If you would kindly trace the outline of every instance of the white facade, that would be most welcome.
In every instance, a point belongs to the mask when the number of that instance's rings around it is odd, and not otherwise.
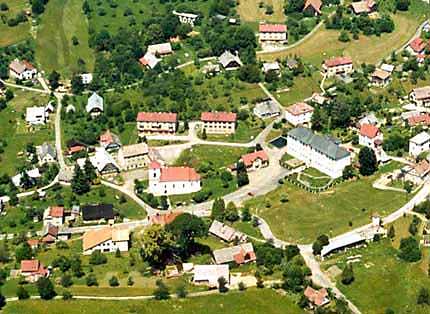
[[[410,139],[409,144],[409,152],[412,156],[416,157],[422,153],[430,150],[430,136],[427,132],[423,132]]]
[[[37,68],[36,70],[31,64],[26,61],[20,61],[16,59],[17,60],[13,60],[9,66],[9,76],[16,79],[21,80],[28,80],[32,79],[36,76],[37,72]]]
[[[376,136],[373,138],[368,137],[360,133],[359,136],[359,145],[366,146],[372,149],[375,149],[377,145],[374,143],[378,140],[382,142],[383,140],[383,134],[380,132],[378,132],[377,136]]]
[[[352,61],[348,60],[343,60],[343,58],[336,58],[338,59],[330,60],[326,61],[323,65],[323,72],[329,77],[330,77],[343,74],[349,74],[353,72],[353,65]]]
[[[28,107],[26,110],[26,122],[29,124],[34,125],[38,125],[45,124],[47,121],[49,116],[47,112],[45,111],[45,107]]]
[[[163,176],[162,172],[164,171],[175,172],[176,169],[189,169],[191,168],[177,167],[171,167],[170,170],[167,166],[167,168],[149,168],[149,185],[148,189],[150,193],[154,194],[155,196],[168,195],[172,195],[187,194],[196,192],[201,190],[201,183],[200,178],[190,176],[187,179],[185,176],[181,175],[176,176],[177,178],[173,175]]]
[[[417,106],[423,107],[430,106],[430,86],[425,86],[427,87],[415,88],[410,94],[410,100],[416,103]]]
[[[173,11],[173,14],[177,16],[179,19],[180,23],[184,24],[188,24],[194,27],[195,22],[198,17],[198,15],[196,14],[188,13]]]
[[[285,117],[288,122],[294,126],[307,124],[311,122],[313,111],[310,111],[295,115],[296,114],[293,114],[287,110],[285,112]]]
[[[203,127],[206,131],[207,134],[231,134],[235,133],[235,130],[236,122],[224,121],[204,121]]]
[[[111,239],[105,241],[100,243],[92,248],[88,249],[83,252],[84,255],[90,255],[93,251],[97,251],[98,250],[104,253],[112,253],[117,251],[117,249],[122,252],[128,252],[129,248],[129,246],[128,241],[114,241]]]

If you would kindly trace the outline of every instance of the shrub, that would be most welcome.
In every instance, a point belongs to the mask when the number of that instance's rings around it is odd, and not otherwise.
[[[116,276],[112,276],[109,280],[109,284],[111,287],[115,287],[119,286],[119,281],[117,277]]]

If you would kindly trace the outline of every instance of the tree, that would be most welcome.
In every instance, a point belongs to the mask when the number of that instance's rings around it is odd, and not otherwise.
[[[32,10],[33,14],[38,15],[44,12],[44,0],[32,0]]]
[[[397,10],[403,11],[407,11],[409,9],[410,1],[411,0],[396,0],[396,6]]]
[[[127,281],[127,285],[129,286],[133,286],[134,284],[134,282],[133,277],[129,276],[131,277],[128,277]]]
[[[93,274],[89,274],[86,278],[86,285],[90,287],[93,286],[98,286],[98,282],[96,276]]]
[[[207,139],[207,135],[206,128],[203,128],[202,135],[203,136],[201,136],[203,140],[206,140]]]
[[[227,207],[225,213],[225,219],[231,222],[235,222],[236,221],[240,218],[239,215],[238,210],[234,202],[229,202],[227,205]]]
[[[404,184],[404,190],[408,193],[406,194],[410,194],[412,192],[413,188],[413,183],[410,181],[405,181]]]
[[[30,296],[27,290],[21,285],[19,285],[16,293],[19,300],[29,299]]]
[[[240,161],[241,162],[238,162],[236,166],[237,172],[237,178],[238,186],[240,187],[249,184],[249,178],[248,176],[246,167],[244,163]]]
[[[62,286],[68,288],[66,287],[70,287],[73,283],[72,278],[69,274],[64,274],[61,278],[60,282]]]
[[[93,182],[97,177],[97,176],[95,168],[89,159],[90,158],[86,158],[84,165],[84,172],[88,183],[89,182]]]
[[[413,237],[407,237],[409,238],[405,238],[401,239],[398,257],[407,262],[416,262],[420,260],[422,256],[419,245],[418,241]]]
[[[395,229],[393,225],[391,225],[388,231],[388,232],[387,236],[391,239],[394,239],[395,237]]]
[[[49,84],[52,90],[56,90],[59,86],[60,84],[59,82],[60,78],[60,74],[54,70],[54,71],[49,74],[48,78]]]
[[[64,291],[62,297],[63,295],[63,300],[71,300],[73,297],[72,293],[69,291],[66,290]]]
[[[159,225],[152,225],[144,230],[142,237],[143,248],[142,248],[140,253],[143,259],[148,262],[151,266],[156,267],[162,267],[167,261],[171,259],[174,248],[175,243],[174,243],[172,234]]]
[[[351,165],[347,165],[343,170],[342,177],[345,181],[346,180],[353,178],[355,176],[355,172],[353,166]]]
[[[211,218],[216,220],[223,221],[224,219],[225,207],[225,203],[223,199],[224,198],[216,198],[213,203],[211,213]]]
[[[79,278],[83,276],[84,274],[84,272],[82,270],[82,262],[79,256],[76,255],[71,258],[70,259],[70,268],[74,276]]]
[[[156,280],[156,284],[157,288],[155,290],[153,294],[155,299],[158,300],[165,300],[170,298],[169,290],[166,285],[165,285],[161,279]]]
[[[355,280],[353,271],[352,264],[347,264],[342,272],[341,277],[341,281],[344,285],[348,285],[352,283]]]
[[[228,291],[227,284],[227,280],[223,277],[222,276],[218,278],[218,288],[219,292],[224,293]]]
[[[80,75],[74,75],[72,78],[71,82],[72,88],[72,92],[79,95],[80,94],[84,91],[85,87],[85,86],[82,81],[82,79]]]
[[[92,252],[89,261],[89,263],[93,265],[97,265],[106,264],[107,262],[107,258],[100,250],[96,250]]]
[[[17,248],[15,252],[15,258],[17,262],[18,263],[19,263],[23,260],[27,260],[32,258],[33,254],[32,250],[28,243],[26,242],[22,242]]]
[[[376,156],[374,152],[371,148],[367,147],[363,147],[360,151],[359,153],[360,173],[361,174],[365,176],[368,176],[373,174],[377,169],[377,160]]]
[[[55,297],[56,296],[56,292],[55,291],[54,286],[51,281],[48,278],[44,277],[40,277],[36,283],[37,288],[41,299],[45,300],[49,300]]]
[[[345,31],[341,31],[340,35],[338,39],[338,40],[342,42],[346,42],[350,41],[350,39],[348,33]]]
[[[3,294],[0,293],[0,309],[2,309],[6,304],[6,299]]]
[[[429,292],[427,288],[422,287],[419,291],[419,293],[417,299],[417,304],[420,305],[427,304],[425,305],[430,305],[430,297]]]
[[[111,287],[115,287],[119,286],[119,281],[117,277],[116,276],[112,276],[109,280],[109,284]]]
[[[184,284],[182,284],[178,286],[176,290],[176,294],[178,298],[186,298],[186,297],[188,293]]]
[[[252,215],[251,215],[249,207],[247,207],[247,206],[243,208],[242,213],[242,221],[247,222],[251,221],[252,217]]]
[[[87,193],[90,189],[90,185],[85,174],[82,170],[78,165],[76,165],[74,171],[74,175],[71,182],[72,191],[77,194],[80,195]]]

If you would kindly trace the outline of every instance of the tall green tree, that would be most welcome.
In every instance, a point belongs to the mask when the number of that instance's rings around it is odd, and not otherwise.
[[[359,170],[361,175],[367,176],[371,175],[376,172],[378,166],[377,165],[377,159],[375,153],[371,148],[367,147],[363,147],[360,151],[359,154],[359,158],[360,168]]]
[[[74,171],[74,175],[71,183],[72,191],[77,194],[80,195],[87,193],[90,189],[90,185],[86,176],[86,175],[78,165],[76,165]]]

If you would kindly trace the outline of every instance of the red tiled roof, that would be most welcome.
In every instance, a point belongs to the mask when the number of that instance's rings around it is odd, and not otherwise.
[[[51,207],[50,210],[50,216],[53,217],[63,217],[64,215],[64,209],[63,207],[55,206],[56,207]]]
[[[20,268],[22,272],[36,272],[39,270],[40,264],[39,260],[22,260],[21,263],[21,268]]]
[[[328,296],[327,290],[324,288],[322,288],[318,290],[313,289],[313,288],[309,286],[305,289],[304,294],[309,301],[318,306],[319,306],[323,305],[325,300]]]
[[[161,164],[158,161],[155,160],[151,161],[151,162],[149,166],[150,169],[157,169],[161,168]]]
[[[244,263],[247,262],[251,262],[256,260],[256,256],[254,251],[247,252],[242,249],[241,250],[241,251],[233,256],[235,263],[239,265]]]
[[[54,243],[56,241],[56,237],[53,236],[49,234],[48,235],[42,238],[42,242],[45,243]]]
[[[268,156],[266,152],[262,150],[258,151],[241,156],[241,159],[245,165],[246,166],[252,166],[253,162],[257,159],[259,158],[264,161],[268,161],[269,160]]]
[[[297,103],[290,106],[285,109],[291,114],[295,116],[303,114],[314,111],[314,108],[306,103],[302,102],[303,103]]]
[[[222,112],[202,112],[201,115],[201,121],[216,122],[235,122],[237,117],[236,113]]]
[[[139,112],[137,116],[137,121],[140,122],[168,122],[175,123],[177,120],[177,115],[176,113],[158,112]]]
[[[263,32],[263,33],[267,32],[272,33],[285,33],[287,30],[287,26],[283,24],[260,24],[259,27],[259,32]]]
[[[322,2],[321,0],[306,0],[305,5],[303,10],[305,11],[308,7],[313,7],[316,12],[320,14],[321,14],[321,10]]]
[[[415,38],[409,45],[414,52],[419,53],[423,51],[426,47],[426,43],[422,39],[418,37],[419,38]]]
[[[72,153],[76,153],[81,151],[86,147],[82,146],[74,146],[69,148],[69,153],[74,154]]]
[[[200,180],[200,175],[196,172],[194,168],[186,167],[165,167],[167,168],[162,168],[161,171],[160,182],[184,181],[196,181]]]
[[[25,66],[27,70],[34,70],[35,68],[31,63],[26,60],[23,60],[22,62]]]
[[[143,56],[143,57],[140,58],[139,61],[142,65],[148,65],[149,63],[147,59]]]
[[[177,217],[183,213],[181,212],[173,212],[175,213],[157,214],[149,217],[152,224],[156,224],[163,225],[163,226],[169,224],[175,220],[176,218]]]
[[[419,124],[430,125],[430,114],[420,114],[422,115],[413,116],[408,118],[408,123],[410,126],[414,126]]]
[[[28,241],[27,239],[27,244],[31,247],[39,245],[39,240],[35,239],[29,239]]]
[[[330,59],[324,61],[326,67],[334,67],[343,65],[352,64],[353,63],[351,58],[349,57],[338,57]]]
[[[379,128],[371,124],[362,124],[360,130],[360,134],[369,138],[373,138],[377,136],[379,132]]]

